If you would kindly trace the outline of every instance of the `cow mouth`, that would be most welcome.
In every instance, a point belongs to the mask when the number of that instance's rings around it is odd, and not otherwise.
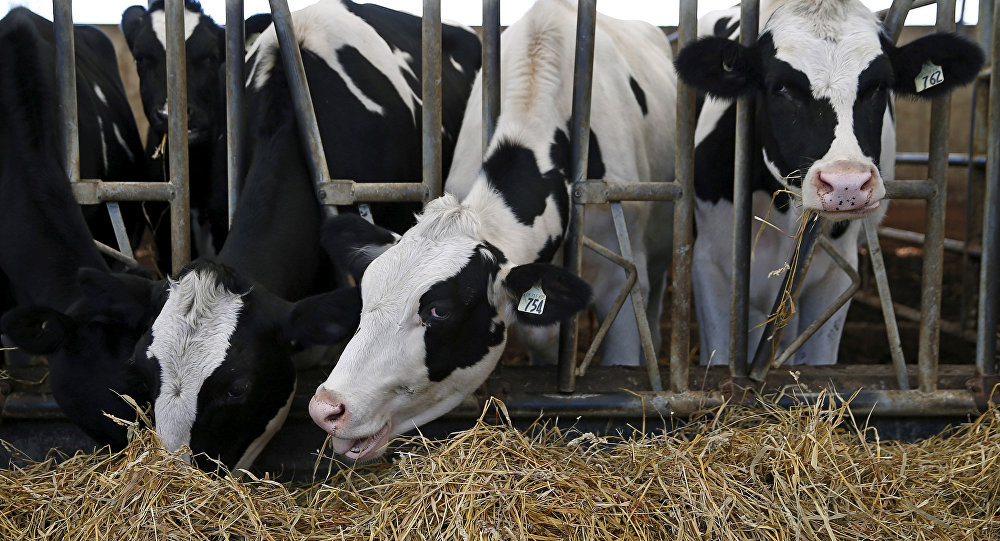
[[[870,214],[879,208],[881,204],[881,200],[877,200],[859,209],[855,209],[840,211],[823,210],[823,212],[827,217],[838,220],[852,219],[856,219],[864,217]]]
[[[365,438],[360,438],[352,441],[348,450],[344,453],[344,457],[357,461],[373,457],[386,443],[390,432],[390,424],[388,421],[377,433]]]

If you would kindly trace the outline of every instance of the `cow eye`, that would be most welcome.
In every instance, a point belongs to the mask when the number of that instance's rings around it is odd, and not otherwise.
[[[432,306],[429,312],[432,320],[436,320],[440,321],[448,319],[450,317],[450,313],[447,308],[439,306]]]
[[[247,394],[247,392],[249,389],[249,382],[245,379],[239,379],[230,385],[228,392],[229,398],[240,398]]]

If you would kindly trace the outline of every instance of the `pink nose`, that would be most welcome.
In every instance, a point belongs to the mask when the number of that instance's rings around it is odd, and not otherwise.
[[[875,202],[872,199],[875,183],[871,167],[839,162],[821,170],[818,174],[815,186],[824,211],[831,212],[860,210]]]
[[[309,413],[315,423],[328,433],[333,433],[347,424],[350,415],[345,403],[336,399],[327,389],[320,388],[310,401],[309,406]]]

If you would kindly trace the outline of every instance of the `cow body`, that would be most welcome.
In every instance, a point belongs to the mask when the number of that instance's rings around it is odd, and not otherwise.
[[[125,430],[104,417],[104,411],[128,419],[135,414],[115,393],[134,394],[126,381],[124,366],[138,335],[133,324],[94,314],[95,302],[105,306],[121,301],[128,302],[129,289],[95,301],[85,297],[95,283],[110,280],[109,269],[95,246],[80,208],[73,196],[63,167],[57,107],[58,100],[52,23],[22,8],[14,8],[0,23],[0,149],[0,277],[8,283],[17,303],[25,306],[4,314],[1,328],[18,347],[32,354],[47,354],[53,396],[68,417],[101,444],[125,445]],[[96,28],[79,26],[75,30],[81,173],[85,177],[133,181],[141,146],[117,70],[112,43]],[[132,277],[122,276],[123,283],[132,284]]]
[[[731,275],[735,109],[734,96],[755,95],[755,121],[750,184],[754,214],[776,227],[755,220],[751,234],[754,243],[750,273],[750,344],[757,344],[781,284],[781,271],[798,241],[788,237],[798,230],[804,211],[817,211],[829,221],[828,233],[833,245],[855,269],[863,219],[876,226],[886,211],[884,180],[893,179],[895,140],[891,101],[894,93],[931,97],[972,80],[983,58],[974,45],[953,35],[932,36],[897,49],[887,41],[875,17],[860,2],[781,0],[762,5],[759,43],[751,49],[737,45],[739,9],[712,13],[699,23],[699,30],[709,36],[680,51],[676,62],[680,76],[708,94],[696,127],[695,216],[698,236],[695,243],[693,280],[701,339],[701,363],[725,364],[729,359],[729,296]],[[781,345],[786,347],[850,286],[850,279],[823,249],[816,251]],[[848,306],[842,308],[789,360],[789,364],[834,364]],[[924,61],[945,67],[948,84],[917,94],[913,80]]]
[[[502,112],[484,161],[481,156],[479,83],[473,90],[446,188],[449,193],[429,203],[413,228],[397,239],[354,218],[342,217],[327,226],[324,241],[330,254],[342,257],[361,278],[363,307],[359,328],[327,380],[317,390],[309,406],[314,420],[333,436],[334,450],[352,459],[366,459],[379,453],[389,438],[446,413],[485,380],[503,352],[508,329],[514,324],[550,332],[555,324],[588,305],[590,288],[584,281],[549,263],[560,247],[569,218],[570,152],[568,135],[576,6],[563,0],[541,1],[502,35]],[[670,180],[669,136],[663,134],[672,123],[673,83],[666,40],[656,27],[598,16],[589,176],[617,180]],[[633,207],[628,214],[633,224],[643,224],[643,210]],[[602,274],[593,284],[604,288],[603,280],[621,282],[620,268],[610,279]],[[599,225],[603,214],[587,215]],[[640,357],[636,337],[632,359]],[[641,233],[633,229],[633,239],[642,239]]]
[[[247,467],[282,424],[296,386],[291,354],[296,347],[337,343],[354,330],[360,309],[357,288],[318,293],[333,288],[333,271],[320,244],[320,211],[291,108],[292,101],[273,28],[262,33],[249,53],[248,108],[256,113],[249,123],[247,174],[231,231],[216,262],[195,261],[172,281],[160,314],[135,349],[133,363],[153,398],[157,429],[170,450],[187,444],[194,453],[205,453],[231,467]],[[373,6],[326,0],[292,14],[332,176],[365,180],[414,179],[420,175],[419,18]],[[454,139],[479,58],[478,39],[465,29],[445,26],[444,55],[475,62],[463,65],[464,74],[448,62],[444,65],[445,141]],[[375,219],[409,224],[411,216],[398,217],[378,206]]]

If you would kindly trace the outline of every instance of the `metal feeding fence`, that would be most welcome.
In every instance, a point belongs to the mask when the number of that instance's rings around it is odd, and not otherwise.
[[[751,210],[749,184],[753,98],[738,99],[731,298],[731,353],[728,376],[715,389],[691,390],[689,380],[691,340],[694,134],[696,122],[696,92],[681,82],[677,86],[675,180],[671,182],[611,182],[586,177],[597,0],[579,0],[571,125],[573,189],[570,228],[565,238],[565,266],[578,273],[585,248],[618,263],[625,270],[617,310],[631,297],[646,360],[646,378],[632,391],[580,392],[577,378],[584,375],[616,310],[597,331],[588,352],[577,363],[578,325],[576,318],[561,326],[559,363],[553,384],[506,392],[507,405],[512,415],[587,415],[601,418],[684,415],[720,403],[737,389],[766,384],[769,371],[784,360],[860,289],[862,278],[824,238],[819,218],[809,224],[800,247],[799,260],[808,260],[814,248],[826,250],[854,280],[852,286],[786,351],[774,353],[768,344],[748,344]],[[983,407],[997,381],[996,362],[1000,270],[998,266],[1000,114],[1000,83],[994,80],[1000,55],[1000,13],[990,0],[981,0],[979,39],[991,62],[974,85],[972,142],[968,156],[948,156],[949,96],[932,101],[927,180],[894,180],[886,182],[887,198],[924,200],[927,208],[925,234],[885,230],[888,237],[924,243],[920,312],[893,304],[875,224],[865,223],[870,265],[880,295],[866,297],[883,309],[893,365],[893,379],[874,388],[839,389],[854,394],[852,406],[884,416],[943,416],[972,414]],[[441,0],[424,0],[422,35],[423,162],[422,181],[353,182],[349,179],[331,179],[286,0],[269,0],[302,139],[308,144],[309,168],[319,200],[328,213],[336,213],[335,205],[359,204],[364,216],[367,203],[427,201],[442,194],[441,127]],[[183,0],[166,0],[170,175],[168,183],[109,183],[79,178],[70,0],[54,0],[68,173],[79,203],[107,203],[114,217],[116,201],[154,200],[171,202],[172,268],[177,270],[190,258],[186,129],[186,89],[183,29]],[[668,377],[661,377],[637,281],[621,201],[673,201],[674,209]],[[235,203],[242,117],[244,71],[243,0],[226,0],[226,83],[230,220]],[[942,257],[946,248],[961,251],[968,270],[979,266],[977,329],[973,336],[963,324],[941,321]],[[500,49],[499,0],[483,0],[483,142],[490,141],[500,110]],[[939,336],[943,326],[976,341],[975,373],[961,384],[939,389]],[[950,161],[969,167],[970,205],[965,242],[944,239],[945,174]],[[587,205],[610,205],[617,233],[618,253],[583,236]],[[916,362],[917,388],[911,388],[895,313],[920,320],[919,350]],[[888,35],[896,42],[909,9],[934,2],[897,0],[882,15]],[[677,47],[696,40],[697,0],[681,0]],[[757,38],[759,0],[741,1],[740,42],[751,46]],[[937,2],[937,31],[955,30],[955,0]],[[476,415],[482,410],[472,397],[452,415]],[[830,395],[799,389],[794,400],[814,401]],[[976,287],[964,288],[963,313],[970,313]],[[922,161],[919,156],[903,155],[899,163]],[[750,347],[757,348],[753,361],[745,361]],[[782,330],[767,329],[765,337]],[[126,241],[121,251],[130,256]]]

